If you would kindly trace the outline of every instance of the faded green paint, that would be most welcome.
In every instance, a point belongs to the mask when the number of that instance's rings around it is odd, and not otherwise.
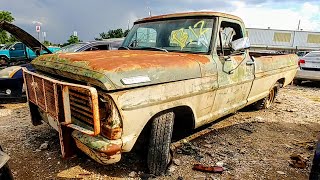
[[[97,85],[104,89],[110,89],[114,88],[114,86],[107,77],[103,71],[100,71],[88,69],[88,63],[85,61],[81,61],[73,62],[68,59],[62,58],[60,58],[58,54],[53,54],[55,55],[49,55],[41,56],[37,58],[32,61],[32,65],[37,68],[36,69],[44,71],[50,73],[54,74],[58,74],[70,79],[73,79],[81,81],[81,80],[90,83]],[[99,82],[101,83],[96,83]]]
[[[122,143],[121,140],[110,140],[101,136],[95,136],[95,137],[84,134],[78,131],[74,131],[72,134],[72,136],[90,148],[95,150],[99,152],[103,152],[105,153],[109,151],[113,146],[117,146],[121,147]],[[120,147],[119,150],[120,152]]]
[[[189,57],[189,55],[179,53],[171,54],[158,54],[166,59],[162,59],[163,63],[169,64],[169,66],[163,65],[159,61],[159,65],[152,59],[148,59],[143,55],[120,51],[124,54],[125,52],[129,56],[135,57],[138,65],[128,65],[128,70],[123,71],[119,71],[116,66],[108,69],[95,67],[89,64],[90,57],[92,54],[84,52],[85,53],[74,53],[67,56],[68,58],[62,58],[60,54],[42,56],[32,61],[32,63],[36,69],[41,70],[50,74],[59,74],[59,75],[70,79],[74,79],[87,82],[98,86],[106,90],[117,90],[125,88],[129,88],[162,83],[182,80],[201,77],[200,62],[197,61],[200,59],[205,59],[209,62],[208,57],[201,55],[193,59]],[[132,84],[128,84],[126,85],[121,82],[121,79],[135,77],[137,76],[148,76],[152,81],[142,83]],[[100,52],[100,56],[107,60],[100,66],[106,66],[110,61],[108,58],[108,51],[104,52]],[[148,67],[142,67],[149,64],[151,65]],[[83,60],[79,60],[79,57],[83,57]],[[156,53],[153,57],[158,58]],[[105,52],[105,56],[101,54]],[[180,63],[175,64],[176,61]],[[147,54],[153,53],[152,51]],[[77,56],[77,59],[73,58]]]

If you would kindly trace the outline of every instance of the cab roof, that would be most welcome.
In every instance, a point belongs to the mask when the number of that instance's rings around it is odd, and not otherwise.
[[[223,17],[232,19],[237,20],[241,22],[243,22],[242,19],[236,16],[229,14],[219,12],[207,11],[202,11],[198,12],[189,12],[179,13],[169,14],[154,16],[143,18],[136,21],[135,23],[146,21],[157,20],[171,18],[185,17],[200,16],[210,16]]]

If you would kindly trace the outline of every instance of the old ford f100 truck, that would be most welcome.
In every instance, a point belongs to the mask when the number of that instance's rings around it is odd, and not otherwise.
[[[131,151],[141,133],[145,129],[149,130],[147,160],[150,172],[157,175],[162,174],[165,170],[170,159],[169,147],[173,134],[177,131],[183,131],[188,128],[193,129],[209,123],[251,104],[260,109],[270,107],[276,96],[278,89],[289,84],[296,74],[298,57],[294,55],[287,55],[255,53],[249,53],[249,43],[244,25],[241,19],[235,16],[222,13],[210,12],[195,12],[191,13],[182,13],[150,17],[136,21],[123,43],[119,51],[102,51],[44,55],[33,60],[32,64],[35,68],[36,72],[23,71],[27,87],[27,92],[33,125],[39,125],[43,121],[48,123],[59,132],[62,155],[66,157],[73,155],[75,146],[101,164],[108,164],[118,162],[122,153]]]

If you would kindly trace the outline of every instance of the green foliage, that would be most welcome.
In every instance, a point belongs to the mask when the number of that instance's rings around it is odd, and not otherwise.
[[[81,42],[81,40],[79,40],[78,36],[71,35],[67,41],[67,43],[65,43],[61,46],[66,46],[71,44],[75,44],[76,43]]]
[[[9,36],[7,32],[2,30],[0,30],[0,44],[3,44],[13,42],[16,40],[13,36]],[[8,22],[12,22],[14,21],[14,17],[12,16],[11,12],[7,11],[0,11],[0,21],[3,21],[4,20]]]
[[[100,33],[98,38],[95,38],[95,40],[100,40],[114,38],[119,38],[126,37],[127,33],[128,35],[129,30],[127,30],[123,31],[120,27],[119,29],[109,30],[107,33],[105,32]]]
[[[69,39],[68,38],[68,43],[71,44],[77,43],[81,41],[79,40],[78,36],[71,35]]]
[[[42,43],[46,46],[48,46],[52,45],[52,43],[46,40]]]

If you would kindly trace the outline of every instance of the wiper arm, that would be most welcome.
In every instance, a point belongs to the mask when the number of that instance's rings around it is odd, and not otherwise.
[[[168,50],[163,48],[155,47],[141,47],[138,49],[150,49],[154,50],[163,51],[168,53]]]
[[[119,50],[123,49],[130,50],[130,48],[126,46],[121,46],[117,49]]]

